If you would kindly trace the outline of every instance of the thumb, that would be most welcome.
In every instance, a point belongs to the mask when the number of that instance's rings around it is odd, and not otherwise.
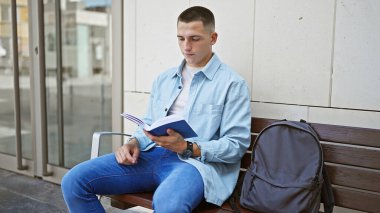
[[[182,141],[183,139],[182,135],[174,130],[172,129],[168,129],[167,132],[168,136],[174,137],[178,139],[175,140],[179,141],[178,140]]]
[[[176,136],[180,133],[178,133],[172,129],[167,129],[167,134],[170,136]]]

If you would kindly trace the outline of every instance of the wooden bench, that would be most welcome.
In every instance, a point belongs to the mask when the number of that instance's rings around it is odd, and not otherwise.
[[[311,124],[316,131],[322,143],[323,151],[328,173],[330,180],[333,185],[333,190],[336,206],[368,212],[380,212],[380,129],[372,129],[313,123]],[[111,205],[117,208],[124,209],[139,206],[152,209],[152,199],[153,193],[139,193],[137,194],[111,195]],[[252,135],[251,146],[242,160],[241,169],[241,176],[245,171],[249,167],[252,147],[254,141],[258,133],[264,128],[277,120],[261,118],[252,118],[252,125],[251,129]],[[232,210],[228,202],[226,202],[220,207],[204,202],[202,202],[193,212],[231,212]],[[96,133],[94,135],[92,151],[92,157],[96,157],[101,135],[118,134],[120,133],[106,133],[102,134]],[[245,209],[238,205],[242,212],[252,212]]]

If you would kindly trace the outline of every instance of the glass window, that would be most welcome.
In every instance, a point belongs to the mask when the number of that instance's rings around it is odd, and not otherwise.
[[[2,1],[1,7],[0,40],[0,152],[12,155],[15,155],[16,147],[16,140],[14,100],[14,81],[13,58],[11,14],[11,1]],[[29,45],[28,22],[28,16],[27,1],[17,1],[18,15],[19,17],[17,22],[18,40],[19,77],[20,101],[21,136],[23,157],[31,159],[32,157],[32,141],[31,122],[30,99],[30,68]]]
[[[10,1],[6,2],[3,2],[6,4],[1,4],[1,21],[6,21],[10,22],[11,20],[11,10]]]

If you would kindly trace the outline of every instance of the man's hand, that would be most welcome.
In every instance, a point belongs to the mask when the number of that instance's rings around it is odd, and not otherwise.
[[[139,145],[137,139],[133,138],[126,144],[125,144],[117,149],[115,153],[115,154],[117,161],[119,164],[132,165],[136,164],[139,156],[140,150]]]
[[[154,136],[152,135],[148,132],[144,130],[144,132],[146,135],[148,137],[154,142],[158,145],[159,145],[174,152],[181,153],[187,148],[187,143],[181,135],[177,132],[171,129],[168,129],[167,132],[168,136]]]

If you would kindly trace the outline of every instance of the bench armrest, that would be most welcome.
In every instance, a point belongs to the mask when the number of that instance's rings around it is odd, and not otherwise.
[[[99,149],[100,141],[102,136],[111,135],[118,135],[130,137],[132,136],[129,134],[114,132],[94,132],[92,140],[91,155],[91,159],[98,157],[99,153]]]

